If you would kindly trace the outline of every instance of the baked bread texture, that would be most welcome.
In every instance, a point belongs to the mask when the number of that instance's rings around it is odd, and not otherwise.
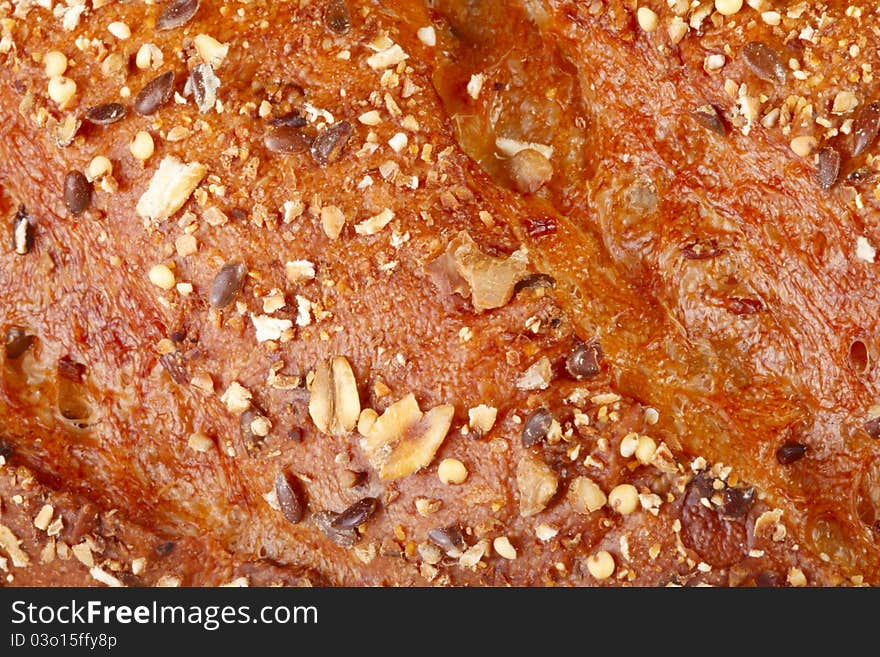
[[[762,585],[781,586],[875,584],[880,576],[880,413],[876,362],[878,309],[876,138],[880,124],[877,7],[870,3],[751,0],[518,0],[360,0],[115,2],[111,0],[0,1],[0,240],[0,327],[6,342],[0,358],[0,567],[6,585]]]

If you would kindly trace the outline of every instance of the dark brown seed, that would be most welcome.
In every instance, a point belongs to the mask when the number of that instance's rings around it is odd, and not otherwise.
[[[751,487],[747,488],[726,488],[722,496],[722,504],[719,509],[721,515],[725,518],[735,520],[742,518],[751,510],[755,500],[755,489]]]
[[[531,413],[527,418],[523,426],[522,439],[522,443],[524,447],[529,447],[546,438],[554,419],[552,414],[545,408],[539,408]]]
[[[565,366],[568,373],[572,376],[577,379],[591,378],[599,374],[601,370],[600,363],[603,357],[603,353],[598,343],[594,342],[579,343],[567,358]]]
[[[864,425],[864,429],[868,435],[872,438],[880,438],[880,416],[872,419],[867,420]]]
[[[294,524],[298,523],[304,518],[305,509],[299,488],[284,472],[280,472],[276,475],[274,487],[276,495],[281,512],[285,519]]]
[[[297,112],[293,111],[285,115],[273,118],[268,121],[268,124],[273,127],[278,127],[287,126],[297,128],[307,126],[307,120]]]
[[[786,70],[782,59],[776,50],[765,43],[754,41],[746,44],[742,50],[743,58],[751,70],[762,79],[780,84],[784,84],[786,80]]]
[[[184,386],[188,385],[190,378],[186,360],[180,352],[171,352],[160,357],[159,361],[174,382],[179,385]]]
[[[154,548],[156,553],[160,556],[166,556],[174,550],[175,546],[175,541],[168,541],[159,544]]]
[[[92,189],[90,184],[84,175],[79,171],[74,170],[69,172],[65,178],[63,195],[65,204],[69,212],[75,215],[79,215],[90,206]]]
[[[219,79],[216,76],[211,65],[207,63],[203,63],[195,66],[191,73],[189,80],[190,86],[195,100],[200,112],[205,113],[209,111],[214,107],[217,97],[217,91],[220,85]]]
[[[312,518],[316,524],[328,538],[338,545],[345,547],[351,547],[359,541],[360,537],[358,533],[352,529],[338,529],[332,526],[333,521],[337,518],[339,514],[327,511],[324,511],[313,514]]]
[[[703,242],[695,242],[687,245],[681,248],[682,255],[685,259],[692,260],[699,260],[710,259],[716,257],[725,251],[718,246],[717,240],[710,239]]]
[[[692,116],[705,128],[714,132],[722,136],[726,136],[727,129],[725,124],[718,112],[712,105],[707,104],[699,107],[692,112]]]
[[[791,441],[785,443],[777,450],[776,455],[777,461],[782,465],[787,465],[795,462],[803,458],[807,451],[807,446],[803,444]]]
[[[26,334],[25,330],[19,327],[12,327],[7,334],[5,344],[5,350],[6,358],[10,360],[16,360],[24,354],[34,341],[34,336]]]
[[[852,154],[854,157],[859,155],[871,146],[876,139],[880,130],[880,102],[873,102],[866,106],[862,111],[854,123],[853,128],[853,149]]]
[[[557,226],[555,218],[551,217],[539,217],[525,220],[525,225],[528,235],[533,238],[537,238],[553,234],[557,232]]]
[[[778,588],[783,586],[783,579],[775,573],[771,571],[762,571],[756,579],[756,586],[764,588]]]
[[[174,0],[162,10],[157,20],[156,28],[160,30],[174,29],[186,23],[193,18],[198,9],[200,4],[199,0]]]
[[[212,306],[219,308],[223,308],[227,306],[231,303],[242,288],[247,269],[244,264],[237,262],[229,262],[223,266],[212,282],[209,294],[209,301]]]
[[[350,506],[342,512],[333,520],[331,524],[334,528],[343,530],[356,528],[368,520],[377,510],[379,506],[378,499],[371,497],[365,497]]]
[[[265,146],[271,151],[278,153],[290,153],[303,152],[309,148],[309,143],[307,139],[299,129],[291,126],[283,126],[273,130],[266,135],[264,139]]]
[[[117,122],[126,116],[126,108],[122,105],[118,103],[107,103],[101,105],[95,106],[88,109],[84,118],[88,121],[96,125],[108,125]]]
[[[818,155],[818,166],[816,172],[816,178],[819,185],[822,189],[830,189],[835,183],[839,175],[841,160],[839,152],[834,148],[830,146],[826,146],[819,150]]]
[[[82,384],[86,371],[86,366],[73,360],[68,355],[58,359],[57,368],[58,375],[62,378],[78,384]]]
[[[323,16],[325,25],[331,32],[341,35],[348,33],[351,27],[351,18],[348,6],[346,0],[328,0],[324,10]]]
[[[876,172],[865,167],[861,167],[850,172],[847,177],[848,181],[856,185],[872,183],[876,178]]]
[[[335,162],[340,156],[343,150],[350,138],[352,133],[352,127],[350,123],[343,120],[328,127],[324,130],[316,137],[311,146],[311,153],[314,160],[320,167]]]
[[[14,452],[14,448],[12,444],[0,438],[0,456],[7,459],[11,457]]]
[[[167,71],[154,78],[144,86],[136,96],[133,105],[134,110],[138,115],[149,116],[155,113],[158,109],[169,101],[173,95],[175,75],[173,71]]]
[[[13,219],[13,245],[15,253],[19,255],[25,255],[29,253],[33,246],[33,227],[26,209],[22,204],[17,211]]]
[[[454,551],[463,552],[467,547],[462,530],[457,524],[449,527],[437,528],[428,531],[427,536],[432,542],[446,552],[452,552]]]
[[[528,275],[516,283],[513,291],[518,292],[524,289],[547,288],[555,288],[556,282],[553,277],[543,273],[537,273]]]

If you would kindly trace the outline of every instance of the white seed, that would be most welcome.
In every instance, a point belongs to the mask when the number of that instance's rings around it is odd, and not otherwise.
[[[715,0],[715,7],[718,12],[725,16],[732,16],[739,12],[742,8],[743,4],[743,0]]]
[[[112,35],[118,39],[123,40],[130,38],[131,34],[130,28],[123,22],[116,21],[108,24],[108,30]]]
[[[555,537],[558,533],[558,529],[543,523],[538,525],[535,529],[535,533],[538,539],[545,543]]]
[[[135,60],[136,65],[139,69],[143,70],[160,67],[163,63],[164,57],[160,49],[152,43],[142,44],[137,53]]]
[[[766,11],[761,13],[761,17],[764,23],[773,26],[778,26],[781,22],[781,14],[776,11]]]
[[[87,166],[85,171],[85,175],[88,181],[91,182],[103,178],[112,174],[113,166],[111,161],[106,156],[100,155],[93,158]]]
[[[399,153],[404,149],[405,149],[408,143],[408,138],[406,134],[401,132],[397,133],[391,138],[388,141],[389,146],[397,153]]]
[[[599,580],[603,580],[607,579],[613,575],[615,568],[614,558],[608,551],[602,550],[591,556],[587,559],[587,566],[588,570],[593,577]]]
[[[628,433],[621,441],[619,451],[624,458],[629,458],[635,453],[638,446],[639,436],[635,433]]]
[[[485,79],[485,75],[481,73],[471,75],[471,77],[466,88],[468,94],[471,98],[476,100],[480,95]]]
[[[640,7],[637,11],[637,20],[640,27],[646,32],[652,33],[657,29],[659,22],[657,14],[651,9],[647,7]]]
[[[165,290],[170,290],[175,287],[176,282],[174,273],[172,271],[167,265],[161,264],[153,266],[149,271],[148,275],[150,282],[159,287]]]
[[[793,152],[799,156],[805,158],[811,155],[813,151],[816,147],[818,142],[813,136],[799,136],[791,140],[790,145]]]
[[[77,87],[76,83],[72,80],[63,76],[57,76],[50,79],[48,85],[48,94],[51,100],[57,103],[61,109],[66,107],[74,97],[76,93]]]
[[[448,485],[456,485],[461,484],[468,478],[468,472],[465,466],[460,460],[453,458],[446,458],[438,465],[438,476],[441,482]]]
[[[515,560],[517,557],[517,552],[507,536],[501,536],[495,538],[493,542],[493,548],[502,557],[509,560]]]
[[[644,465],[650,463],[657,448],[656,442],[651,438],[647,436],[641,436],[638,440],[636,449],[634,453],[637,460]]]
[[[865,262],[874,263],[876,256],[876,249],[871,244],[867,238],[863,236],[858,236],[856,243],[856,254],[857,258]]]
[[[66,56],[59,51],[49,51],[44,56],[43,61],[46,77],[50,79],[61,76],[66,72],[68,65],[68,60]]]
[[[133,139],[130,145],[130,152],[135,158],[143,162],[147,160],[153,155],[155,148],[154,141],[149,132],[143,131],[139,131]]]
[[[632,484],[621,484],[612,489],[608,496],[608,505],[615,511],[623,515],[627,515],[635,511],[639,506],[638,490]]]

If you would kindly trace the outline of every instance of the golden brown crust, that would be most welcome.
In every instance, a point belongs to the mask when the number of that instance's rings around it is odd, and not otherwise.
[[[128,576],[138,549],[154,540],[184,541],[188,555],[159,567],[143,583],[176,576],[185,584],[217,584],[246,574],[252,583],[539,585],[617,583],[802,584],[872,581],[877,568],[846,491],[832,486],[848,467],[870,468],[870,441],[858,432],[823,462],[818,475],[772,465],[780,435],[823,400],[852,414],[871,403],[845,397],[857,384],[829,359],[789,355],[812,376],[779,374],[768,355],[830,341],[832,320],[809,333],[814,311],[785,303],[758,318],[709,320],[686,284],[703,282],[705,259],[665,267],[703,208],[744,218],[738,229],[756,245],[737,257],[740,270],[755,262],[755,286],[772,272],[755,210],[762,183],[743,183],[735,200],[717,189],[717,175],[675,158],[695,148],[707,162],[753,158],[742,175],[754,175],[776,152],[772,136],[712,140],[698,123],[674,124],[690,146],[669,146],[659,131],[670,127],[654,105],[669,83],[655,77],[670,57],[635,32],[631,9],[618,2],[596,3],[596,13],[550,3],[537,19],[511,6],[506,33],[489,51],[547,65],[514,72],[521,85],[469,67],[487,47],[462,28],[459,3],[439,3],[440,17],[416,2],[348,1],[349,21],[325,18],[326,3],[201,3],[193,19],[171,30],[154,29],[163,6],[100,3],[51,11],[30,2],[2,6],[0,176],[4,244],[15,244],[13,216],[23,205],[33,229],[30,249],[2,251],[3,331],[18,327],[36,339],[20,354],[4,350],[0,394],[7,451],[0,519],[31,558],[27,567],[7,563],[13,583],[84,583],[78,563],[35,565],[48,537],[31,528],[43,501],[74,509],[84,499],[121,522],[134,549],[108,548],[107,569]],[[344,356],[356,381],[359,407],[377,412],[412,393],[424,418],[391,434],[387,448],[370,449],[369,412],[354,430],[349,414],[334,415],[351,397],[344,369],[316,377],[322,360]],[[393,480],[381,464],[398,445],[413,447],[447,403],[455,407],[450,429],[425,468]],[[462,130],[462,105],[476,117],[472,131],[513,139],[500,152],[526,141],[553,145],[555,155],[531,154],[511,181]],[[839,291],[826,305],[868,289],[869,270],[837,278],[811,261],[783,259],[798,287],[779,292],[818,300],[814,280]],[[794,162],[788,175],[772,182],[782,212],[818,197],[807,166]],[[174,71],[174,96],[147,117],[133,110],[140,89],[166,70]],[[695,98],[722,106],[685,60],[673,93],[679,115]],[[652,179],[656,217],[620,226],[636,180]],[[242,291],[225,307],[211,285],[224,263],[246,264]],[[74,215],[78,199],[64,197],[65,179],[72,169],[96,175],[90,209]],[[566,359],[596,336],[606,354],[597,371],[575,377]],[[326,524],[361,498],[378,498],[379,510],[355,530]],[[443,555],[427,534],[459,523],[467,548]],[[46,79],[52,51],[63,52],[77,94],[65,102],[68,86]],[[123,119],[104,125],[88,122],[87,111],[112,102],[128,107]],[[468,471],[463,484],[442,484],[436,470],[445,458],[458,458]],[[490,121],[493,97],[521,112],[499,135]],[[551,117],[535,112],[548,78],[565,102]],[[286,473],[305,517],[278,502],[277,473]],[[645,119],[611,106],[620,91],[653,109]],[[551,415],[531,445],[523,445],[523,428],[541,407]],[[19,465],[25,465],[53,486],[20,493]],[[150,132],[155,152],[141,164],[130,146],[140,131]],[[851,553],[829,555],[814,539],[819,509],[829,544]],[[69,118],[84,121],[69,146],[57,145]],[[325,379],[334,382],[332,402],[317,402]],[[610,578],[595,555],[604,550],[614,557]],[[115,117],[115,107],[89,113],[101,124]],[[715,381],[735,381],[737,389],[706,393]],[[591,510],[595,484],[611,502]],[[823,200],[810,218],[827,219],[832,201]],[[455,137],[501,184],[495,184],[462,150]],[[846,318],[864,329],[872,325],[864,311]],[[641,239],[652,243],[635,260],[630,247]],[[824,454],[806,433],[811,463]],[[579,49],[584,33],[606,47]],[[479,16],[486,26],[499,17],[489,9]],[[816,422],[832,423],[834,413],[823,409]]]

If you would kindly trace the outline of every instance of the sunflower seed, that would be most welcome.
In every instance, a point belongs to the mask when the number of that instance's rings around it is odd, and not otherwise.
[[[816,179],[822,189],[828,189],[832,187],[838,178],[841,160],[839,152],[834,147],[826,146],[819,150],[818,155],[818,167],[816,173]]]
[[[285,519],[294,524],[298,523],[304,518],[305,508],[302,498],[297,485],[283,472],[279,472],[275,477],[274,487],[279,507]]]
[[[777,51],[765,43],[754,41],[748,43],[743,47],[742,54],[746,63],[752,71],[762,79],[780,84],[784,84],[786,80],[786,70],[783,62]]]
[[[88,121],[96,125],[108,125],[117,122],[126,116],[126,108],[122,105],[118,103],[107,103],[101,105],[95,106],[88,109],[84,118]]]
[[[85,211],[90,205],[92,189],[90,184],[83,173],[75,170],[69,172],[65,178],[63,194],[64,201],[67,208],[72,214],[78,215]]]
[[[350,138],[352,133],[352,127],[350,123],[346,121],[339,121],[341,122],[329,126],[316,137],[311,146],[311,153],[315,161],[318,165],[323,166],[335,162],[340,156],[343,150]]]
[[[230,262],[223,265],[213,281],[209,293],[209,301],[212,306],[219,308],[223,308],[229,305],[235,298],[241,289],[243,284],[244,278],[247,272],[245,265],[239,262]]]
[[[428,531],[427,535],[430,540],[439,547],[446,552],[463,552],[467,547],[461,527],[457,525],[447,527],[432,529]]]
[[[853,125],[854,142],[852,154],[854,157],[859,155],[872,145],[876,139],[880,130],[880,102],[871,102],[860,114]]]
[[[136,95],[133,106],[135,112],[140,115],[147,116],[154,114],[159,108],[170,100],[173,94],[173,87],[175,76],[173,71],[167,71],[154,78],[143,87],[140,92]]]
[[[210,64],[203,63],[195,66],[191,73],[189,80],[189,84],[200,112],[205,113],[209,111],[214,107],[217,97],[217,91],[220,86],[220,82],[214,73],[213,69]]]
[[[278,153],[292,153],[304,151],[310,147],[307,139],[299,129],[291,126],[282,126],[273,130],[266,135],[264,139],[265,146],[271,151]]]
[[[344,530],[356,528],[368,520],[377,510],[379,506],[378,499],[371,497],[365,497],[351,505],[337,516],[331,523],[333,528]]]

